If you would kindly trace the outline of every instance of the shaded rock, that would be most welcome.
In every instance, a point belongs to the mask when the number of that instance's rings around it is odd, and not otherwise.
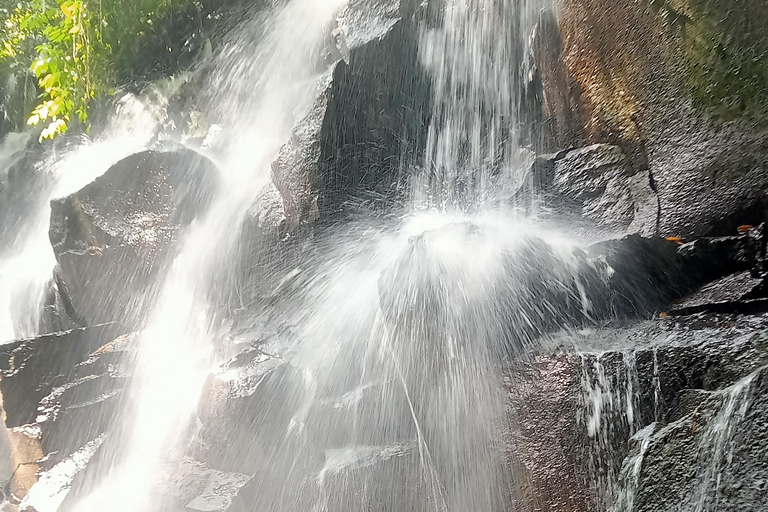
[[[79,316],[72,303],[66,283],[62,280],[57,268],[54,268],[53,277],[47,285],[43,302],[43,308],[39,318],[38,332],[43,333],[59,332],[85,326],[84,320]]]
[[[529,172],[534,193],[542,197],[544,204],[553,209],[560,215],[573,215],[602,230],[621,233],[628,232],[651,236],[657,232],[658,202],[648,172],[636,171],[621,148],[606,144],[596,144],[581,148],[537,157]]]
[[[670,313],[683,315],[713,309],[716,305],[720,305],[737,302],[751,294],[763,283],[763,279],[754,277],[750,271],[742,271],[711,282],[701,288],[692,295],[675,304],[671,309]]]
[[[122,405],[120,391],[125,384],[125,375],[120,372],[122,356],[130,347],[135,337],[122,336],[100,347],[98,345],[111,338],[106,328],[115,326],[95,327],[28,340],[11,352],[9,367],[18,364],[18,374],[5,371],[0,386],[4,398],[10,405],[22,403],[24,407],[8,418],[15,421],[28,420],[29,423],[10,429],[11,452],[18,469],[11,481],[12,492],[20,499],[24,497],[28,489],[37,489],[36,481],[39,475],[42,483],[41,489],[35,492],[33,501],[24,502],[28,510],[55,510],[63,500],[76,477],[85,467],[104,440],[104,435],[115,420]],[[29,412],[33,407],[36,411],[31,419]],[[26,385],[22,392],[16,388],[21,385]],[[38,507],[38,503],[48,503],[44,506]]]
[[[768,506],[763,503],[768,475],[768,459],[765,448],[768,443],[768,430],[765,425],[764,417],[768,403],[766,399],[766,372],[763,368],[725,389],[705,397],[693,412],[654,432],[649,447],[644,455],[638,481],[633,511],[669,510],[680,511],[695,508],[720,511],[753,510],[766,510]]]
[[[217,174],[215,167],[209,160],[188,149],[165,153],[149,151],[132,155],[113,166],[103,175],[73,195],[52,202],[50,237],[58,263],[60,277],[65,284],[77,317],[89,325],[118,318],[129,325],[143,308],[149,305],[155,278],[168,261],[180,230],[205,209],[213,193]]]
[[[422,14],[416,2],[374,1],[361,0],[352,3],[339,24],[346,33],[345,45],[349,50],[348,56],[335,67],[329,99],[320,137],[320,171],[311,175],[312,188],[317,191],[319,215],[331,215],[347,203],[377,203],[399,197],[403,170],[417,163],[423,152],[430,109],[429,96],[429,80],[418,58],[418,19]]]
[[[84,360],[107,341],[113,338],[123,328],[115,324],[104,325],[41,336],[33,339],[10,342],[0,346],[0,391],[3,397],[3,404],[6,414],[6,425],[10,428],[36,422],[38,403],[56,387],[62,386],[72,381],[76,374],[76,365]]]
[[[686,271],[684,261],[678,253],[678,244],[659,238],[644,238],[637,235],[629,235],[623,238],[601,242],[589,247],[588,252],[595,260],[604,262],[608,266],[607,277],[608,301],[602,299],[597,303],[606,305],[621,316],[644,316],[654,312],[688,291],[694,281]]]

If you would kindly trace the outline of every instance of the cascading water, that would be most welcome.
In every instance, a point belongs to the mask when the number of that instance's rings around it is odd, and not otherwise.
[[[251,203],[268,181],[270,164],[298,121],[307,114],[315,98],[329,25],[341,7],[341,2],[318,2],[310,0],[295,0],[277,11],[265,24],[264,40],[254,45],[254,24],[246,24],[224,48],[211,74],[216,114],[227,120],[228,127],[218,138],[223,142],[210,151],[223,170],[218,195],[206,213],[190,227],[180,243],[181,247],[165,280],[164,286],[141,335],[133,370],[135,384],[129,389],[130,399],[121,424],[125,432],[117,436],[121,440],[120,453],[114,465],[92,493],[77,504],[77,511],[104,510],[147,511],[163,507],[155,486],[163,471],[163,466],[180,461],[203,384],[213,365],[213,339],[221,336],[210,300],[210,281],[223,254],[236,247],[239,226]]]
[[[503,357],[524,349],[536,336],[568,319],[591,317],[589,283],[600,277],[569,238],[541,230],[535,221],[489,201],[494,181],[500,176],[519,185],[527,163],[519,146],[519,94],[529,33],[544,2],[450,0],[432,28],[423,28],[419,54],[433,84],[432,120],[427,139],[425,173],[416,179],[407,216],[394,226],[362,221],[331,236],[334,246],[314,263],[294,270],[271,307],[270,327],[278,333],[249,349],[258,353],[253,366],[233,367],[216,377],[223,380],[243,373],[253,383],[234,394],[244,405],[218,420],[231,422],[232,437],[219,439],[196,431],[194,417],[206,379],[216,364],[216,343],[229,335],[214,297],[224,284],[216,282],[238,243],[239,228],[253,200],[269,182],[269,167],[299,121],[310,111],[322,81],[329,76],[327,52],[334,18],[344,7],[342,0],[293,0],[237,30],[219,52],[202,99],[223,127],[206,151],[222,170],[214,202],[185,231],[159,296],[144,299],[153,306],[139,337],[126,406],[100,449],[114,456],[72,502],[76,512],[170,510],[161,487],[165,474],[178,472],[184,454],[201,450],[212,466],[252,477],[238,498],[242,509],[286,511],[375,510],[501,511],[510,509],[510,485],[515,485],[499,445],[503,407],[501,368]],[[122,145],[118,157],[144,146]],[[60,492],[49,509],[54,511],[64,498]],[[77,188],[57,188],[54,197]]]
[[[264,357],[275,360],[269,372],[244,394],[252,402],[231,420],[246,426],[244,436],[254,436],[260,451],[207,455],[216,465],[255,475],[240,497],[252,510],[331,510],[359,507],[380,509],[505,510],[511,481],[498,444],[502,406],[500,365],[502,355],[521,348],[557,318],[557,309],[566,303],[583,315],[590,314],[580,274],[584,265],[564,238],[538,236],[532,223],[505,212],[480,212],[494,173],[515,174],[523,169],[516,141],[514,83],[534,6],[450,2],[440,28],[423,32],[422,51],[425,67],[433,73],[436,94],[427,152],[432,178],[415,188],[414,206],[421,211],[394,228],[362,226],[334,235],[338,247],[278,304],[280,322],[292,328]],[[203,384],[212,366],[212,340],[223,338],[212,309],[210,280],[226,253],[238,243],[236,229],[254,197],[267,182],[269,166],[299,120],[309,111],[324,70],[323,58],[330,27],[342,3],[295,0],[264,20],[264,39],[253,49],[250,24],[225,46],[211,75],[212,111],[228,125],[210,152],[223,170],[218,200],[188,230],[139,343],[129,403],[121,423],[127,427],[114,465],[91,494],[80,500],[75,510],[152,510],[164,508],[155,486],[164,470],[180,461]],[[218,441],[240,446],[235,438]]]

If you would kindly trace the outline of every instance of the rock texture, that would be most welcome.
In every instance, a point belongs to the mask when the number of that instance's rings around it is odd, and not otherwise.
[[[99,437],[115,415],[118,407],[118,394],[124,379],[115,370],[119,357],[119,347],[124,346],[119,337],[115,342],[107,343],[123,330],[121,326],[110,324],[37,337],[32,339],[12,342],[2,345],[0,368],[0,390],[4,406],[5,424],[8,429],[12,455],[16,469],[8,487],[13,499],[19,502],[38,479],[38,471],[44,472],[70,456]]]
[[[551,17],[544,16],[539,25],[538,75],[543,85],[544,117],[550,128],[549,150],[594,143],[618,144],[630,158],[634,168],[651,174],[660,202],[659,229],[662,236],[729,235],[739,224],[760,224],[764,219],[763,188],[766,184],[766,149],[765,99],[768,88],[768,64],[763,34],[768,23],[760,0],[746,0],[735,5],[727,0],[699,1],[651,0],[623,4],[604,0],[577,1],[559,0],[559,34]]]
[[[149,151],[133,155],[119,162],[89,185],[68,197],[52,202],[50,238],[58,264],[58,275],[66,287],[59,287],[59,292],[71,302],[73,319],[80,325],[92,325],[117,319],[129,325],[151,300],[154,279],[168,261],[180,230],[204,210],[215,189],[217,170],[209,160],[188,149],[169,152]]]
[[[309,114],[294,130],[293,137],[281,150],[272,167],[273,181],[282,195],[287,228],[294,232],[301,224],[310,224],[321,218],[329,222],[342,210],[361,203],[378,204],[400,196],[404,169],[418,162],[422,152],[429,113],[429,81],[418,59],[418,22],[424,15],[424,9],[413,2],[393,0],[353,0],[339,16],[334,53],[338,60],[321,83],[315,105]]]
[[[768,473],[760,455],[743,463],[727,463],[728,453],[757,453],[768,441],[757,422],[761,414],[760,389],[768,353],[765,339],[768,317],[723,316],[702,314],[674,320],[657,320],[630,327],[572,334],[554,339],[566,343],[561,353],[537,356],[508,368],[510,430],[508,434],[508,453],[518,481],[524,482],[517,497],[524,510],[579,511],[605,510],[617,502],[631,505],[617,510],[690,510],[700,498],[705,510],[737,510],[740,505],[755,507],[754,494]],[[638,473],[631,472],[642,444],[629,438],[648,425],[651,432]],[[714,475],[722,470],[723,486],[714,486]]]

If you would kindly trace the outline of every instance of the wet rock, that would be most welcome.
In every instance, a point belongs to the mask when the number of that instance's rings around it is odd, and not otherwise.
[[[522,483],[513,487],[512,500],[522,510],[577,510],[586,512],[599,510],[597,491],[590,483],[587,467],[583,458],[585,443],[590,443],[585,427],[577,422],[580,406],[580,368],[578,359],[565,354],[535,360],[529,365],[515,367],[505,381],[509,387],[508,404],[509,427],[504,433],[506,452],[512,471],[513,481]]]
[[[80,327],[85,327],[85,321],[78,314],[73,305],[66,285],[59,274],[58,269],[54,269],[53,277],[46,287],[42,310],[39,321],[38,330],[39,333],[49,333],[65,331]]]
[[[13,472],[5,488],[6,493],[11,502],[17,504],[22,500],[38,480],[37,472],[40,468],[39,462],[45,457],[40,444],[41,434],[40,428],[36,425],[25,425],[8,429],[8,436],[13,467]]]
[[[595,144],[581,148],[537,157],[530,170],[532,191],[543,198],[544,203],[558,214],[574,216],[601,230],[621,233],[630,232],[652,237],[657,232],[658,201],[647,172],[638,171],[633,168],[631,162],[620,147],[606,144]]]
[[[734,428],[730,444],[744,456],[743,462],[732,463],[723,493],[732,494],[742,474],[746,483],[739,502],[724,498],[717,502],[707,493],[704,510],[719,510],[714,503],[730,503],[723,510],[754,509],[756,504],[754,491],[767,474],[757,447],[768,443],[768,433],[760,422],[763,392],[754,387],[749,394],[756,402],[732,401],[732,411],[724,415],[729,396],[747,398],[743,379],[752,380],[751,386],[763,385],[762,369],[768,361],[767,316],[694,315],[689,317],[643,322],[629,326],[557,335],[553,340],[562,344],[563,352],[550,355],[544,353],[514,364],[508,369],[509,407],[508,455],[517,481],[523,482],[515,499],[525,508],[548,510],[605,510],[637,475],[627,475],[624,458],[636,456],[628,442],[633,434],[654,423],[652,440],[643,459],[632,510],[691,510],[695,489],[716,489],[714,484],[696,487],[708,478],[712,459],[720,467],[727,458],[727,450],[714,458],[701,452],[717,416],[732,418],[743,405],[743,422],[749,422],[749,431],[740,436]]]
[[[418,463],[418,449],[411,444],[393,444],[381,446],[351,446],[326,452],[324,465],[316,477],[316,484],[320,490],[320,504],[326,506],[328,510],[367,510],[381,512],[413,507],[428,506],[430,489],[424,479]]]
[[[231,360],[206,381],[198,410],[198,416],[202,424],[195,456],[216,468],[252,475],[269,460],[269,456],[284,440],[307,392],[301,373],[289,364],[256,348],[248,349]],[[262,429],[258,427],[265,424],[271,425],[270,429]]]
[[[707,284],[691,295],[676,303],[671,309],[670,313],[681,315],[687,315],[703,311],[711,311],[725,305],[737,303],[754,292],[763,282],[763,278],[755,278],[750,271],[737,272]]]
[[[695,509],[725,511],[748,510],[766,510],[763,498],[768,470],[768,458],[766,454],[768,435],[764,419],[768,405],[766,390],[768,379],[764,368],[741,380],[732,386],[704,397],[694,411],[674,422],[655,431],[645,455],[638,476],[638,483],[632,511],[670,510],[674,511]]]
[[[160,493],[150,499],[161,509],[171,512],[225,512],[233,510],[229,507],[242,488],[252,477],[246,475],[216,470],[205,464],[185,456],[179,463],[159,468],[161,473],[159,485]]]
[[[564,127],[577,126],[584,132],[574,142],[607,143],[622,147],[637,168],[651,172],[660,201],[659,234],[663,236],[718,236],[732,234],[738,225],[762,223],[766,215],[762,189],[767,183],[765,95],[765,44],[761,36],[767,24],[759,0],[749,0],[735,8],[726,0],[682,8],[672,2],[645,2],[641,5],[617,4],[608,0],[566,1],[558,5],[559,34],[546,39],[552,44],[561,43],[559,50],[552,49],[536,60],[544,88],[544,117],[560,122],[553,132],[553,139],[568,141]],[[691,34],[707,34],[709,43],[700,48]],[[554,80],[562,72],[564,79]],[[568,102],[558,99],[565,94]]]
[[[104,436],[99,436],[87,442],[73,453],[51,467],[41,468],[37,481],[21,501],[18,508],[19,512],[56,512],[68,494],[73,480],[87,465],[90,460],[99,449],[104,440]]]
[[[3,404],[6,414],[6,425],[10,428],[36,422],[38,403],[55,388],[71,382],[77,373],[76,366],[123,329],[115,323],[82,329],[40,336],[36,338],[11,342],[0,346],[0,391],[3,397]]]
[[[310,114],[295,128],[293,137],[282,149],[273,166],[273,179],[283,198],[288,224],[292,230],[302,223],[311,223],[324,216],[334,215],[347,202],[387,200],[397,195],[397,183],[404,161],[415,162],[423,147],[428,110],[428,80],[418,60],[417,4],[395,0],[355,0],[340,14],[336,32],[337,62],[328,76],[321,81],[316,102]]]
[[[89,328],[26,340],[10,349],[6,367],[17,370],[3,370],[3,378],[0,384],[4,399],[11,407],[9,426],[22,421],[27,423],[11,428],[9,435],[12,456],[18,469],[11,480],[11,491],[20,499],[26,496],[28,490],[37,488],[37,480],[40,475],[43,490],[36,491],[34,504],[42,500],[63,500],[72,482],[97,450],[92,450],[85,461],[81,461],[83,450],[97,441],[100,446],[109,427],[113,426],[122,405],[120,392],[126,379],[121,361],[135,340],[135,336],[121,336],[106,344],[116,329],[113,325]],[[57,510],[46,505],[38,510]],[[26,502],[27,510],[33,510],[31,502]],[[61,472],[66,470],[67,477]]]
[[[104,175],[74,194],[52,202],[50,237],[58,263],[58,271],[78,318],[89,325],[118,318],[128,325],[149,304],[155,279],[172,254],[172,249],[182,228],[204,211],[214,191],[217,174],[215,167],[209,160],[188,149],[163,153],[148,151],[130,156],[111,167]]]
[[[677,244],[660,238],[646,238],[636,235],[629,235],[622,238],[601,242],[589,247],[588,252],[595,260],[603,262],[608,266],[606,287],[609,291],[609,296],[596,302],[623,316],[646,316],[658,310],[689,291],[694,282],[686,270],[684,260],[679,256]]]

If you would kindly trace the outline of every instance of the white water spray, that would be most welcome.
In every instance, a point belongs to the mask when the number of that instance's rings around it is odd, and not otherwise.
[[[128,430],[121,450],[124,454],[97,489],[76,507],[81,512],[109,510],[117,512],[149,511],[160,506],[155,487],[162,476],[163,466],[179,464],[204,381],[213,367],[213,340],[220,336],[209,303],[209,281],[221,259],[235,248],[243,218],[260,190],[268,183],[270,167],[282,144],[289,140],[292,128],[308,113],[315,97],[320,77],[318,57],[327,39],[329,26],[342,6],[342,1],[294,0],[267,20],[264,40],[255,45],[249,24],[225,47],[213,72],[212,87],[215,91],[216,113],[227,121],[227,126],[217,139],[224,143],[213,147],[212,154],[222,170],[220,191],[207,212],[190,226],[180,242],[181,248],[171,267],[160,296],[141,336],[127,414],[122,420]],[[255,52],[252,58],[233,58],[234,54]]]

